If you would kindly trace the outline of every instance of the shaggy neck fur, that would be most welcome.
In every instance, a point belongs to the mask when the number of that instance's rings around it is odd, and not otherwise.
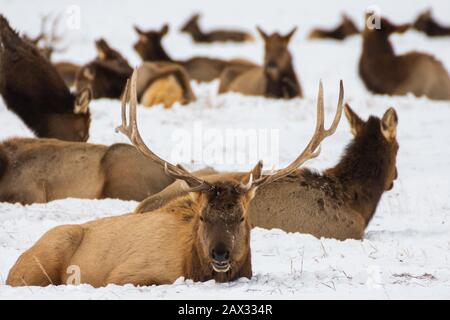
[[[350,198],[351,207],[362,214],[368,224],[376,210],[379,201],[384,191],[385,184],[390,166],[389,159],[389,147],[388,143],[383,136],[380,130],[380,119],[371,116],[362,132],[358,134],[346,149],[345,153],[338,165],[334,168],[326,171],[337,179],[345,189],[346,193]]]
[[[389,40],[387,35],[380,31],[376,31],[368,32],[366,31],[363,36],[363,50],[362,55],[363,59],[372,59],[372,58],[376,59],[384,57],[394,57],[395,53],[393,48]]]

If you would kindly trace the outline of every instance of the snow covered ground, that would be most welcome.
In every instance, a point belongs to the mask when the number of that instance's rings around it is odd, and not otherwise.
[[[193,85],[199,100],[187,106],[179,106],[167,111],[160,106],[139,110],[139,122],[143,136],[156,153],[173,161],[184,160],[192,168],[199,168],[206,162],[222,170],[249,169],[254,162],[230,162],[198,154],[179,159],[175,150],[187,142],[198,144],[200,139],[206,147],[211,135],[222,136],[230,129],[252,129],[275,139],[269,150],[276,156],[260,154],[268,164],[273,160],[281,165],[291,161],[304,146],[313,130],[315,115],[315,100],[319,79],[323,80],[328,121],[333,115],[337,100],[339,78],[344,80],[346,101],[364,118],[372,114],[380,116],[390,106],[395,107],[399,115],[398,137],[400,148],[398,159],[399,178],[393,190],[384,195],[374,218],[367,230],[364,241],[339,241],[273,230],[254,229],[252,233],[253,278],[227,284],[197,283],[180,279],[173,285],[143,287],[113,286],[97,289],[85,285],[38,288],[34,287],[10,288],[4,284],[9,270],[20,254],[34,243],[48,228],[67,223],[80,223],[97,218],[124,213],[133,209],[137,203],[115,200],[86,200],[70,199],[35,205],[0,204],[0,298],[28,299],[55,298],[109,299],[264,298],[357,298],[393,299],[398,298],[450,298],[450,110],[450,102],[434,102],[424,98],[375,96],[366,90],[356,72],[361,43],[360,37],[353,37],[341,43],[332,41],[306,41],[305,36],[313,26],[334,26],[341,11],[347,11],[362,27],[363,11],[369,5],[377,4],[383,13],[397,22],[411,21],[424,6],[405,1],[326,1],[306,2],[282,0],[274,1],[203,1],[109,1],[32,1],[2,0],[1,11],[17,29],[36,35],[39,27],[39,14],[65,12],[74,2],[81,10],[81,29],[66,31],[68,50],[55,58],[83,63],[94,56],[93,39],[103,36],[135,64],[140,62],[130,45],[137,39],[130,26],[137,24],[143,28],[159,28],[165,21],[170,23],[171,31],[164,44],[172,55],[180,58],[200,54],[228,58],[241,56],[261,62],[263,51],[261,40],[251,44],[193,45],[188,37],[176,31],[187,16],[198,9],[205,14],[201,22],[206,28],[230,25],[242,26],[253,32],[257,23],[269,32],[275,29],[287,32],[296,24],[300,29],[290,46],[306,98],[286,102],[254,97],[244,97],[237,94],[216,95],[217,83]],[[93,117],[90,142],[108,144],[127,141],[113,130],[120,123],[119,102],[106,99],[92,102],[91,107]],[[450,69],[450,38],[430,39],[414,31],[391,38],[397,53],[418,50],[434,54]],[[347,122],[343,117],[336,134],[324,142],[321,156],[307,165],[322,170],[336,163],[345,146],[351,139]],[[32,135],[16,116],[8,111],[0,99],[0,139]],[[450,2],[443,1],[429,1],[437,18],[450,24],[445,15],[450,9]],[[246,154],[245,145],[223,145],[223,154]]]

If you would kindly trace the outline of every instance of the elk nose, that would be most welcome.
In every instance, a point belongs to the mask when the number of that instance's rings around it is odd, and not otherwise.
[[[215,261],[220,262],[225,262],[229,260],[229,251],[224,248],[220,247],[212,250],[212,257]]]

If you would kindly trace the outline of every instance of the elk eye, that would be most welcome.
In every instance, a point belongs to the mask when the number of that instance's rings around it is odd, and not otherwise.
[[[244,220],[244,217],[241,217],[239,221],[240,221],[240,223],[244,222],[245,218]]]
[[[206,221],[205,220],[203,216],[200,216],[200,221],[202,222]]]

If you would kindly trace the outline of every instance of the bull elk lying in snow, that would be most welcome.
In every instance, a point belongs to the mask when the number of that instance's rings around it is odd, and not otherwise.
[[[296,30],[295,28],[285,36],[275,33],[269,36],[258,27],[258,30],[265,42],[265,57],[263,66],[232,66],[225,69],[220,78],[220,82],[219,93],[231,92],[239,92],[246,95],[257,95],[275,98],[287,98],[302,97],[302,91],[292,63],[292,57],[288,49],[289,42]]]
[[[47,202],[68,197],[93,199],[112,198],[140,201],[160,191],[174,181],[164,173],[162,168],[142,155],[132,146],[125,144],[116,144],[109,146],[91,144],[76,142],[69,142],[52,139],[36,139],[23,138],[7,140],[0,145],[0,202],[7,202],[27,204]]]
[[[224,42],[240,42],[253,41],[254,39],[252,35],[247,32],[235,30],[222,30],[220,29],[207,32],[203,32],[200,27],[198,23],[200,16],[199,14],[195,14],[181,27],[180,31],[189,34],[194,42],[201,43]]]
[[[423,32],[427,35],[433,37],[446,36],[450,36],[450,26],[443,26],[433,19],[431,8],[418,16],[413,25],[414,29]]]
[[[38,49],[27,41],[23,40],[10,26],[6,18],[0,14],[0,92],[4,99],[7,108],[17,114],[30,129],[39,137],[75,141],[86,141],[89,135],[90,115],[88,107],[91,96],[90,90],[87,88],[75,94],[71,93],[61,77],[49,61],[39,53]]]
[[[380,29],[374,28],[370,28],[366,25],[363,35],[363,45],[361,57],[359,63],[359,73],[367,88],[371,91],[378,94],[399,95],[405,95],[412,92],[415,96],[425,96],[431,99],[440,100],[450,100],[450,78],[443,64],[430,55],[418,52],[412,52],[401,55],[396,55],[392,46],[388,38],[393,32],[404,32],[411,26],[407,24],[398,26],[393,24],[384,18],[380,18]],[[368,14],[366,18],[374,15]]]
[[[139,36],[138,41],[134,44],[134,48],[144,62],[170,62],[179,64],[184,67],[191,78],[197,81],[204,82],[208,82],[218,78],[224,69],[229,66],[255,66],[255,64],[246,60],[240,59],[236,59],[228,61],[226,60],[203,57],[194,57],[187,60],[173,60],[166,52],[162,45],[162,38],[168,33],[169,29],[168,25],[164,25],[159,31],[144,31],[136,26],[134,28]]]
[[[259,188],[254,200],[249,207],[249,213],[254,226],[270,229],[279,228],[288,232],[308,233],[318,237],[341,239],[362,239],[366,228],[374,214],[383,192],[392,189],[393,181],[397,178],[396,159],[398,144],[396,138],[397,116],[394,109],[389,108],[381,119],[372,116],[365,122],[346,104],[345,111],[354,139],[346,148],[343,156],[338,164],[320,174],[308,169],[301,169],[269,185]],[[161,192],[152,196],[144,201],[136,208],[135,213],[151,212],[178,197],[184,196],[185,192],[179,182],[175,182]],[[241,178],[243,173],[205,173],[201,175],[206,181],[214,181],[221,178]]]
[[[219,282],[231,281],[240,277],[252,278],[250,240],[251,223],[247,210],[258,188],[276,181],[293,172],[306,161],[319,155],[318,148],[322,140],[334,133],[342,112],[342,104],[338,109],[331,128],[325,131],[323,104],[318,103],[318,115],[315,133],[305,149],[290,165],[269,175],[261,176],[262,163],[260,162],[248,173],[239,179],[231,177],[219,179],[212,183],[195,176],[180,166],[175,166],[161,159],[146,146],[138,132],[136,114],[137,97],[136,92],[136,81],[137,75],[135,71],[130,82],[127,86],[122,101],[122,126],[118,129],[129,137],[130,141],[147,157],[160,164],[170,176],[184,182],[188,189],[188,194],[149,214],[129,214],[96,220],[80,225],[66,225],[57,227],[49,231],[33,246],[21,255],[10,271],[6,283],[13,286],[34,285],[38,286],[57,285],[67,283],[68,277],[66,271],[69,266],[78,266],[80,271],[80,282],[99,287],[110,283],[144,285],[173,283],[180,276],[197,281],[204,281],[214,279]],[[129,96],[130,101],[129,124],[126,118],[126,104]]]
[[[361,33],[360,32],[353,21],[352,21],[350,17],[343,13],[341,17],[341,22],[338,26],[333,29],[329,30],[317,28],[311,31],[308,37],[310,39],[326,39],[343,40],[350,36]]]

